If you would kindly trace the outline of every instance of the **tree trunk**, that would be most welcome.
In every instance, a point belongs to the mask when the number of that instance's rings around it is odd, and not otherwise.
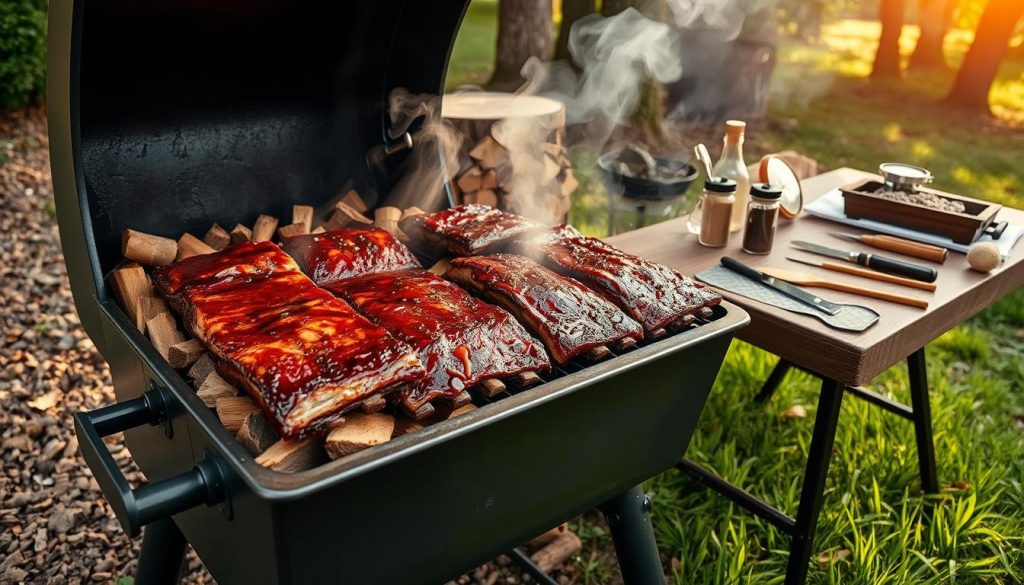
[[[909,68],[916,69],[943,69],[947,67],[944,55],[943,47],[944,39],[951,24],[953,13],[957,3],[953,0],[919,0],[919,13],[920,35],[909,61]]]
[[[569,37],[572,26],[581,18],[596,11],[596,5],[595,0],[562,0],[562,16],[557,41],[555,47],[555,60],[563,60],[572,64],[572,57],[569,52]]]
[[[650,147],[654,147],[662,143],[664,139],[664,132],[663,128],[664,114],[661,95],[661,84],[649,79],[644,81],[641,88],[636,110],[631,117],[631,126],[638,131],[644,142]],[[663,22],[667,20],[668,7],[664,0],[603,0],[601,12],[606,18],[620,13],[630,7],[634,7],[649,18]]]
[[[491,79],[487,85],[490,89],[505,90],[514,90],[524,83],[520,70],[531,56],[547,61],[551,56],[553,47],[552,30],[552,0],[499,0],[498,28],[495,69]]]
[[[904,0],[881,0],[880,11],[881,33],[871,75],[872,78],[881,79],[892,79],[901,77],[901,67],[899,45],[904,19]]]
[[[1009,41],[1014,31],[1016,23],[1024,13],[1024,3],[1020,0],[989,0],[981,15],[974,39],[957,74],[953,87],[946,99],[947,103],[961,107],[989,113],[988,94],[1001,62],[1007,51]]]

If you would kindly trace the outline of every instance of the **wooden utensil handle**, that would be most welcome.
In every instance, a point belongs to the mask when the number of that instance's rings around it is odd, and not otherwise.
[[[948,255],[948,249],[941,247],[912,241],[896,237],[884,235],[869,235],[861,237],[861,241],[866,244],[880,249],[894,252],[938,263],[943,263]]]
[[[928,301],[885,291],[836,282],[823,282],[820,286],[833,290],[851,293],[867,297],[876,298],[910,306],[926,309],[928,306]]]
[[[924,282],[870,270],[853,265],[843,263],[823,262],[822,267],[830,270],[863,277],[879,281],[893,283],[931,292],[936,290],[936,284]]]

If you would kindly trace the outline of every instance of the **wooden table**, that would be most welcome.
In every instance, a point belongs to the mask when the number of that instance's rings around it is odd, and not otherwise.
[[[740,339],[780,356],[780,361],[756,399],[767,400],[793,365],[821,377],[822,385],[797,516],[793,518],[685,459],[678,467],[791,535],[791,550],[785,583],[796,584],[805,581],[843,394],[848,392],[914,422],[923,491],[938,492],[923,346],[1004,296],[1024,284],[1024,242],[998,270],[985,275],[968,269],[965,255],[951,252],[944,265],[931,265],[938,269],[937,290],[932,293],[807,266],[786,260],[787,256],[821,260],[830,260],[791,248],[789,241],[800,239],[839,249],[871,251],[921,264],[927,262],[830,236],[827,232],[868,233],[858,229],[803,214],[792,222],[781,218],[772,253],[763,257],[744,253],[740,248],[741,234],[733,234],[726,248],[706,248],[697,244],[695,236],[689,235],[683,217],[608,238],[609,242],[626,251],[672,267],[690,276],[718,263],[725,254],[752,266],[783,267],[837,280],[928,299],[929,307],[925,310],[830,290],[812,289],[829,301],[864,304],[881,314],[879,322],[861,334],[832,329],[810,316],[792,313],[722,290],[724,297],[748,310],[752,323],[737,335]],[[908,363],[912,408],[859,387],[903,359]],[[805,205],[833,189],[874,175],[843,167],[802,181]],[[997,218],[1018,224],[1024,223],[1024,211],[1004,208]]]

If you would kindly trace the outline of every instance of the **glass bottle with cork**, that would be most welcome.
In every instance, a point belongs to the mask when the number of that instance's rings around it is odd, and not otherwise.
[[[736,232],[743,228],[745,223],[745,216],[749,199],[750,189],[750,177],[743,156],[742,149],[746,123],[739,120],[729,120],[725,122],[726,128],[722,153],[720,158],[713,168],[713,175],[735,181],[737,185],[730,223],[730,232]]]

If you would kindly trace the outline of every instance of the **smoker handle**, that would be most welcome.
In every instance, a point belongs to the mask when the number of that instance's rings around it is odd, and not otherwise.
[[[158,425],[165,417],[167,411],[165,402],[158,390],[153,390],[135,399],[91,411],[75,413],[74,421],[81,452],[123,528],[131,536],[138,536],[142,527],[156,520],[169,517],[201,504],[214,505],[225,499],[224,476],[218,464],[210,458],[204,459],[189,471],[161,481],[145,485],[133,490],[101,438],[144,424]]]

